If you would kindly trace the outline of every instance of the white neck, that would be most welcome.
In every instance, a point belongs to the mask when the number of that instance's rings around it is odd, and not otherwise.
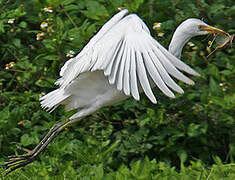
[[[184,32],[183,32],[181,27],[178,27],[173,35],[173,37],[172,38],[168,49],[170,53],[174,55],[175,57],[180,58],[181,58],[181,53],[184,46],[193,36],[192,34],[187,34]]]

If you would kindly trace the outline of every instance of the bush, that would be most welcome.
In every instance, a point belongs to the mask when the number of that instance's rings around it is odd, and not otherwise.
[[[159,102],[157,105],[151,104],[147,98],[142,95],[140,103],[131,99],[103,109],[86,118],[64,132],[52,143],[40,157],[39,161],[27,166],[24,171],[19,170],[8,177],[10,179],[16,176],[24,180],[35,174],[35,179],[55,177],[59,179],[75,177],[93,179],[183,179],[190,179],[194,178],[203,179],[234,179],[235,173],[234,159],[235,155],[235,122],[234,118],[235,98],[233,86],[235,82],[234,54],[232,47],[217,52],[207,59],[206,56],[212,49],[207,43],[209,39],[198,37],[192,40],[196,47],[185,46],[182,59],[201,74],[201,77],[192,77],[197,84],[193,87],[189,87],[179,82],[186,92],[182,95],[178,94],[176,100],[169,99],[163,95],[156,89],[154,90]],[[0,0],[0,57],[1,61],[0,70],[0,150],[1,154],[0,161],[4,161],[8,155],[21,154],[14,144],[16,142],[27,148],[32,149],[56,122],[64,120],[70,116],[72,112],[65,113],[62,106],[50,114],[42,110],[38,100],[41,93],[49,92],[55,88],[54,83],[63,64],[75,51],[76,55],[102,25],[116,12],[118,7],[123,6],[136,13],[144,20],[157,40],[167,47],[174,30],[180,22],[189,17],[203,18],[207,23],[222,29],[232,34],[234,25],[234,6],[232,0],[222,1],[190,1],[170,0],[166,1],[154,0],[149,1],[139,0],[101,0],[97,1],[93,0],[78,1],[74,0],[20,1],[10,1]],[[161,30],[155,31],[151,28],[155,21],[162,22]]]

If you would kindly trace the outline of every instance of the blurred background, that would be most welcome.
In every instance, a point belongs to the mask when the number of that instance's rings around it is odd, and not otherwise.
[[[184,48],[182,60],[199,72],[202,77],[190,77],[197,83],[192,87],[179,82],[185,91],[183,95],[177,94],[175,99],[166,98],[156,87],[154,91],[158,101],[157,105],[153,104],[143,95],[138,103],[132,98],[112,106],[102,109],[92,115],[68,128],[57,137],[40,156],[38,160],[22,169],[12,173],[4,179],[47,179],[180,179],[235,179],[235,93],[234,89],[235,81],[235,58],[234,49],[230,48],[219,50],[208,58],[205,57],[216,47],[216,43],[212,44],[213,36],[194,37]],[[131,13],[137,13],[148,26],[153,36],[163,45],[167,48],[171,38],[177,26],[184,20],[191,17],[198,18],[231,34],[235,34],[235,5],[233,0],[195,0],[190,1],[182,0],[41,0],[20,1],[8,0],[0,0],[0,163],[4,162],[9,155],[25,153],[15,147],[17,143],[29,149],[33,149],[54,124],[67,118],[74,112],[65,112],[63,107],[58,108],[50,114],[40,108],[39,97],[56,88],[53,83],[59,76],[59,71],[65,61],[79,53],[84,46],[109,18],[119,11],[118,7],[127,7]]]

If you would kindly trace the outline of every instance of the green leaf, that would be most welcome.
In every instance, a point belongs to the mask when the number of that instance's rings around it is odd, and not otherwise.
[[[177,153],[180,159],[181,169],[184,169],[185,168],[184,164],[186,161],[188,156],[186,152],[187,151],[181,150],[180,149]]]
[[[187,132],[188,136],[192,137],[196,137],[196,136],[200,135],[200,131],[199,128],[200,130],[200,125],[191,123],[189,127],[188,126],[188,131]]]
[[[62,1],[63,5],[68,5],[73,3],[77,1],[75,0],[64,0]]]
[[[103,178],[104,172],[103,167],[104,166],[100,165],[99,166],[94,168],[95,176],[97,180],[102,180]]]
[[[217,95],[220,93],[220,88],[217,82],[211,77],[210,80],[210,85],[209,83],[211,93]]]
[[[35,86],[36,85],[40,87],[49,87],[53,88],[54,86],[55,79],[54,81],[54,79],[46,78],[42,78],[44,79],[40,79],[35,82]]]
[[[209,64],[209,68],[208,66],[209,70],[208,68],[209,71],[208,71],[210,75],[211,75],[218,80],[220,80],[220,77],[218,68],[213,64]]]
[[[28,135],[29,134],[23,134],[25,135],[21,136],[21,143],[23,146],[27,146],[33,144],[33,138]]]
[[[27,23],[25,21],[21,21],[23,22],[20,22],[19,27],[23,28],[27,28]]]
[[[131,11],[135,12],[139,9],[140,5],[144,3],[144,0],[135,0],[131,1],[127,2],[129,3],[125,3],[125,8],[126,6],[128,10],[129,9]]]
[[[146,118],[140,121],[140,123],[139,123],[141,127],[148,123],[151,119],[152,118],[147,117],[149,118]]]
[[[19,39],[13,39],[13,44],[18,48],[22,47],[21,46],[21,40]]]
[[[2,123],[6,123],[8,118],[10,114],[9,110],[9,106],[6,106],[5,108],[0,111],[0,118],[1,116],[0,122]]]
[[[41,57],[46,60],[54,61],[55,60],[59,60],[57,55],[49,55]]]
[[[69,12],[74,11],[78,11],[79,9],[80,8],[76,5],[70,4],[72,5],[66,5],[64,8],[65,11]]]
[[[1,20],[0,23],[0,33],[4,33],[5,32],[4,28],[4,24]]]
[[[93,0],[86,0],[86,2],[87,10],[85,11],[81,11],[84,15],[91,19],[98,20],[99,20],[105,17],[109,16],[109,15],[105,7],[106,6],[104,6],[98,2]]]

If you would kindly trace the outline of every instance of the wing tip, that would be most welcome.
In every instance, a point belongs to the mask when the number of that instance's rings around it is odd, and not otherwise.
[[[151,98],[149,98],[150,100],[153,104],[157,104],[157,101],[155,97],[154,96]]]
[[[154,101],[150,101],[154,104],[157,104],[157,100],[156,99]]]
[[[201,76],[198,72],[194,71],[196,72],[192,75],[199,77]]]
[[[133,98],[137,101],[141,100],[140,99],[140,98],[139,94],[136,94],[132,93]]]
[[[189,71],[182,70],[189,74],[193,75],[194,76],[200,77],[201,75],[196,71],[192,69]]]
[[[190,80],[186,82],[187,84],[192,86],[196,84],[195,83],[193,80],[189,79]]]
[[[184,94],[184,90],[182,88],[177,91],[179,94]]]
[[[176,98],[174,94],[173,93],[167,96],[171,98],[174,99]]]

